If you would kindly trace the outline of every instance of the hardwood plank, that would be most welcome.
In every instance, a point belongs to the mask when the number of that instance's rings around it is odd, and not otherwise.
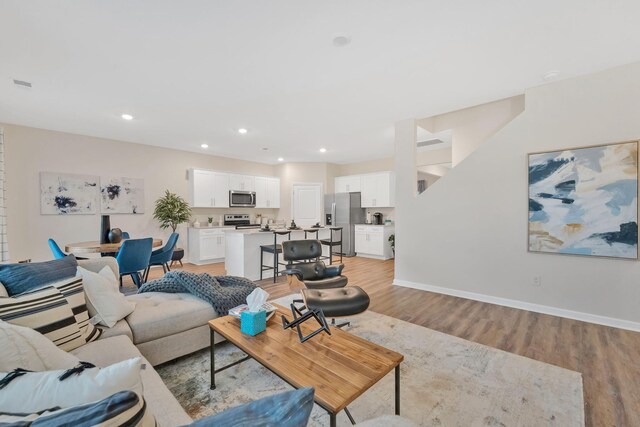
[[[394,272],[393,260],[384,261],[355,257],[344,258],[345,272],[352,284],[362,287],[371,297],[370,310],[506,351],[576,371],[583,374],[586,425],[595,427],[606,426],[640,426],[640,333],[628,331],[566,319],[444,295],[392,285]],[[291,293],[285,278],[280,278],[275,284],[269,278],[258,283],[275,299]],[[224,264],[201,266],[185,264],[186,270],[217,275],[224,275]],[[153,268],[150,277],[160,277],[162,270]]]

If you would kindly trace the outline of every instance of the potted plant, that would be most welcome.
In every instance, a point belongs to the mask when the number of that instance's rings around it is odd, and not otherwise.
[[[388,239],[388,240],[390,243],[394,255],[395,257],[395,234],[391,234]]]
[[[164,196],[156,200],[153,218],[159,221],[161,229],[171,228],[172,232],[176,232],[178,225],[188,221],[191,216],[191,209],[186,200],[176,194],[166,190]],[[182,265],[181,260],[184,255],[184,249],[175,247],[174,251],[172,261],[177,261]]]
[[[171,228],[173,232],[175,232],[179,224],[187,222],[191,216],[191,209],[188,203],[181,197],[173,193],[166,189],[164,196],[156,200],[153,218],[160,222],[160,228],[163,229]]]
[[[215,218],[211,217],[208,217],[208,226],[211,227],[213,226],[213,219]]]

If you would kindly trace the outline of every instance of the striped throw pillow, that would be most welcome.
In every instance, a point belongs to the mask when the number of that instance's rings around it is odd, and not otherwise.
[[[0,413],[0,426],[5,424],[20,426],[26,425],[39,426],[63,426],[86,427],[94,426],[107,427],[123,426],[152,427],[156,426],[156,422],[153,416],[147,408],[146,402],[135,393],[131,391],[120,391],[108,397],[96,402],[62,409],[54,408],[32,414]]]
[[[63,350],[70,351],[86,344],[70,305],[65,297],[57,288],[50,286],[34,291],[25,293],[18,296],[6,298],[0,298],[0,319],[10,323],[31,328],[42,334]]]
[[[77,322],[83,338],[87,343],[97,340],[103,331],[90,323],[88,310],[85,299],[85,295],[83,286],[82,277],[78,276],[65,279],[51,284],[63,294],[69,304]]]

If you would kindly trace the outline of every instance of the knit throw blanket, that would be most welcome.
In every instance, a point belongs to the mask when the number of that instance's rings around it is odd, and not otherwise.
[[[145,283],[139,288],[138,293],[153,292],[178,293],[190,293],[211,304],[218,316],[226,315],[230,309],[242,304],[246,303],[246,297],[257,287],[253,282],[245,278],[230,276],[212,276],[206,273],[202,274],[196,274],[184,271],[173,271],[166,273],[163,277]]]

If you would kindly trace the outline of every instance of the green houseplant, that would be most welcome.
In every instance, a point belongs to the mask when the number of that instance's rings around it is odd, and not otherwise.
[[[388,239],[389,242],[392,249],[394,256],[395,254],[395,234],[391,234]]]
[[[191,216],[191,209],[187,201],[178,195],[167,190],[166,189],[164,196],[156,200],[153,218],[159,221],[161,229],[171,228],[173,232],[175,232],[179,224],[187,222]]]

